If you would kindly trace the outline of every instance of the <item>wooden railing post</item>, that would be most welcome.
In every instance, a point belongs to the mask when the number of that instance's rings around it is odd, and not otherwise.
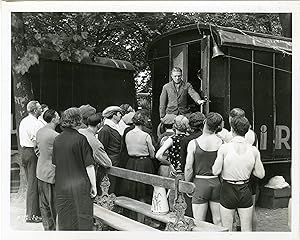
[[[175,222],[168,222],[166,226],[166,231],[192,231],[192,230],[195,225],[194,221],[192,219],[186,220],[184,216],[185,216],[185,210],[187,209],[187,205],[185,201],[184,196],[179,190],[179,181],[184,179],[182,170],[177,168],[176,172],[175,185],[175,193],[174,210],[176,217]]]

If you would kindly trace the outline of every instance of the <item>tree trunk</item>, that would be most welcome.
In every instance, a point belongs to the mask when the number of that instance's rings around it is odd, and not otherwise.
[[[20,153],[20,147],[18,135],[19,125],[21,120],[27,115],[26,106],[29,101],[33,99],[33,94],[30,80],[28,79],[27,74],[22,75],[22,74],[15,71],[14,67],[22,56],[24,56],[26,49],[26,42],[24,36],[24,25],[22,13],[17,13],[12,13],[12,74],[12,81],[13,91],[15,114],[14,116],[16,121],[17,136],[19,155]],[[20,184],[19,193],[24,193],[26,189],[26,180],[24,172],[24,167],[23,169],[20,159],[18,163],[20,166]]]

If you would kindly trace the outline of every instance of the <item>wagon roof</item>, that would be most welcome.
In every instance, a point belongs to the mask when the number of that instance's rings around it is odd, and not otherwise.
[[[122,60],[114,59],[103,57],[95,57],[95,62],[93,62],[89,59],[85,60],[83,60],[80,64],[84,64],[88,65],[105,67],[112,68],[117,68],[117,69],[133,71],[135,70],[135,68],[130,62]],[[58,61],[61,61],[57,52],[53,50],[46,49],[42,49],[41,54],[41,58]],[[79,65],[79,63],[74,61],[71,63],[78,63]]]
[[[225,46],[237,46],[246,45],[256,47],[265,48],[269,48],[275,50],[282,50],[290,52],[292,51],[292,39],[284,37],[260,33],[256,33],[236,28],[229,27],[225,27],[212,25],[212,31],[216,34],[217,38],[218,44]],[[209,25],[203,24],[190,24],[192,25],[187,25],[170,31],[163,34],[157,37],[153,40],[149,46],[150,48],[156,43],[160,40],[168,36],[180,33],[186,31],[197,30],[204,30],[209,31]]]

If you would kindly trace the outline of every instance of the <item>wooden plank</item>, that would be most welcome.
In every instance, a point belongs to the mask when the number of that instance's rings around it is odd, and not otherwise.
[[[175,179],[146,173],[140,172],[135,171],[122,168],[115,167],[111,167],[106,170],[106,173],[115,176],[135,181],[150,185],[156,186],[163,187],[167,189],[175,190]],[[195,191],[195,187],[194,183],[184,181],[180,180],[179,183],[179,191],[185,193],[191,194]]]
[[[126,197],[122,196],[116,198],[115,204],[126,209],[141,213],[151,218],[155,219],[164,223],[173,222],[175,221],[176,217],[174,212],[170,212],[167,214],[161,215],[157,214],[153,214],[151,210],[151,205]],[[220,232],[229,231],[226,228],[219,226],[203,221],[198,221],[192,218],[194,221],[196,225],[193,229],[193,231],[208,232]],[[186,216],[186,220],[191,218]]]
[[[117,230],[124,231],[160,231],[156,229],[136,221],[114,212],[102,207],[96,204],[94,204],[94,216],[101,219],[107,225],[108,225]]]

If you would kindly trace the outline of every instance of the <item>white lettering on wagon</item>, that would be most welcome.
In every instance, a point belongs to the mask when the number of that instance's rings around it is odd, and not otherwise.
[[[290,139],[290,130],[288,126],[282,125],[276,125],[275,132],[275,140],[274,138],[275,144],[275,149],[282,149],[282,145],[284,145],[284,149],[285,148],[289,150],[292,148],[288,142]],[[260,134],[259,149],[262,150],[266,150],[267,148],[268,133],[268,129],[266,125],[262,125],[260,128]]]

